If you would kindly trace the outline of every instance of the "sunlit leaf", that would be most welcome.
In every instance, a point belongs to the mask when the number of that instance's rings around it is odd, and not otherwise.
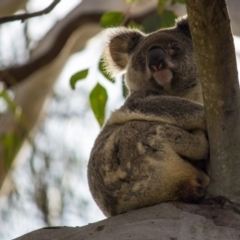
[[[169,0],[158,0],[158,12],[161,13],[162,13],[163,9],[164,11],[165,6],[168,1]]]
[[[143,25],[144,32],[148,33],[158,30],[161,26],[161,18],[159,14],[157,13],[153,15],[152,15],[145,19],[142,25]]]
[[[173,11],[168,10],[164,10],[161,15],[161,27],[164,28],[171,27],[175,24],[175,20],[177,16]]]
[[[90,94],[89,98],[91,107],[94,114],[100,126],[102,126],[104,122],[105,116],[105,108],[108,97],[106,89],[98,83],[93,89]]]
[[[107,12],[103,14],[100,20],[100,22],[101,26],[105,28],[109,27],[113,27],[120,26],[124,18],[124,16],[122,12],[117,12],[111,11],[113,12]]]
[[[83,69],[85,70],[82,70],[72,75],[72,77],[70,79],[70,85],[72,89],[75,89],[76,83],[80,80],[82,80],[86,78],[88,74],[89,69],[88,71],[88,69]]]
[[[110,82],[114,83],[115,82],[114,78],[111,77],[106,71],[104,67],[103,61],[101,60],[100,59],[98,67],[100,72],[104,75],[104,77],[108,79]]]

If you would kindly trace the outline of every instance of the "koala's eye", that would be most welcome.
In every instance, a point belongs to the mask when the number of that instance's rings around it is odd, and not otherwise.
[[[173,50],[179,50],[180,48],[179,44],[173,44],[172,47]]]

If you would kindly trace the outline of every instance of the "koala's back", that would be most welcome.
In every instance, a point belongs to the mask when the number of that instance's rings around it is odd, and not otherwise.
[[[191,164],[178,155],[171,145],[171,141],[181,141],[183,137],[181,129],[177,130],[174,126],[145,121],[130,121],[123,124],[117,125],[106,125],[103,130],[97,138],[91,154],[88,169],[88,177],[90,189],[96,202],[106,216],[111,216],[134,209],[145,207],[167,201],[178,200],[185,201],[196,200],[203,195],[208,182],[208,177],[201,171],[197,169]],[[196,145],[200,144],[196,142]]]

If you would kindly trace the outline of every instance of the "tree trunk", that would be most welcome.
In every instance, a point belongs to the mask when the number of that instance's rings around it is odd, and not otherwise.
[[[240,100],[240,96],[237,70],[235,52],[228,14],[226,4],[224,0],[213,1],[203,0],[186,0],[190,27],[196,55],[198,67],[202,88],[207,124],[208,134],[210,145],[210,154],[209,173],[211,181],[208,190],[209,196],[225,196],[232,200],[240,197]]]

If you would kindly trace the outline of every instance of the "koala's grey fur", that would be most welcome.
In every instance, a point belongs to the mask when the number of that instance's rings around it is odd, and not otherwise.
[[[96,140],[92,150],[88,166],[88,179],[91,192],[96,202],[106,216],[111,216],[134,209],[174,200],[187,201],[195,201],[202,198],[209,183],[209,177],[201,170],[194,166],[194,162],[208,158],[208,142],[204,133],[206,129],[200,84],[198,76],[191,37],[186,17],[178,20],[175,27],[161,30],[145,36],[141,31],[118,28],[113,31],[106,49],[104,58],[108,71],[113,74],[126,70],[126,84],[130,93],[123,106],[112,114]],[[148,64],[149,51],[156,48],[161,49],[164,53],[159,69]]]

